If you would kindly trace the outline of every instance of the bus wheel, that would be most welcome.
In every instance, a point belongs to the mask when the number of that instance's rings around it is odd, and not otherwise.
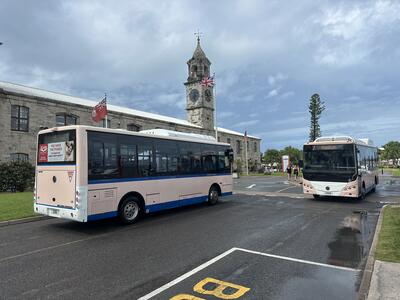
[[[208,199],[208,203],[209,205],[213,205],[217,203],[219,198],[219,194],[218,190],[216,186],[211,186],[210,191],[209,189]]]
[[[131,224],[137,221],[140,215],[140,209],[139,200],[134,197],[127,197],[121,204],[119,208],[119,217],[123,223],[127,224]]]
[[[361,190],[361,194],[359,198],[359,200],[365,200],[366,196],[366,190],[364,186],[362,186]]]

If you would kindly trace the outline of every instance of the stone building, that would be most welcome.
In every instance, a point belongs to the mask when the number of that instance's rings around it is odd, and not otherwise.
[[[97,126],[105,126],[105,122],[95,123],[91,118],[92,107],[98,102],[35,88],[0,81],[0,161],[15,160],[25,160],[34,163],[36,154],[36,137],[39,129],[74,124],[81,124]],[[186,90],[186,99],[187,121],[175,118],[108,104],[108,128],[119,128],[134,131],[159,128],[185,132],[204,134],[215,136],[214,117],[214,98],[212,88],[201,85],[201,79],[205,76],[209,76],[211,63],[202,49],[198,38],[196,48],[191,59],[187,62],[188,66],[188,78],[185,84]],[[218,127],[218,141],[230,143],[234,151],[235,160],[245,161],[245,137],[242,133]],[[260,163],[260,138],[248,135],[247,140],[249,165],[256,165]]]

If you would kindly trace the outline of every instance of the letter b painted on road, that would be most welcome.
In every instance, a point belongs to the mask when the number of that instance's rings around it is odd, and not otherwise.
[[[201,281],[196,284],[193,289],[196,293],[207,295],[212,295],[220,299],[235,299],[239,298],[251,289],[249,288],[235,284],[218,280],[213,278],[207,277]],[[207,284],[212,284],[217,286],[213,290],[209,290],[204,288]],[[234,290],[234,292],[226,293],[226,289]]]
[[[172,300],[204,300],[206,299],[200,298],[199,298],[195,296],[188,294],[180,294],[175,296],[169,299]]]

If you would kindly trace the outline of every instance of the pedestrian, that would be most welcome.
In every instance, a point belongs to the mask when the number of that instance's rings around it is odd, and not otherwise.
[[[294,175],[296,182],[298,177],[299,172],[299,168],[297,164],[296,166],[295,164],[293,172],[294,174]]]
[[[291,178],[292,172],[292,167],[289,163],[286,170],[286,171],[288,175],[288,180],[292,179]]]

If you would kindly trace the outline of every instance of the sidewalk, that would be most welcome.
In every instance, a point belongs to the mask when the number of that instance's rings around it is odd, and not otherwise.
[[[400,299],[400,263],[384,262],[376,259],[374,266],[370,287],[368,298],[368,300],[385,299]]]
[[[373,242],[371,246],[371,250],[365,267],[364,274],[360,289],[359,299],[366,299],[371,300],[382,299],[394,300],[395,299],[400,300],[400,263],[383,261],[375,259],[377,245],[379,236],[381,232],[383,220],[383,211],[381,211],[375,233]],[[396,208],[400,207],[399,205],[391,205],[390,207]],[[368,290],[368,296],[366,298],[367,292]]]

